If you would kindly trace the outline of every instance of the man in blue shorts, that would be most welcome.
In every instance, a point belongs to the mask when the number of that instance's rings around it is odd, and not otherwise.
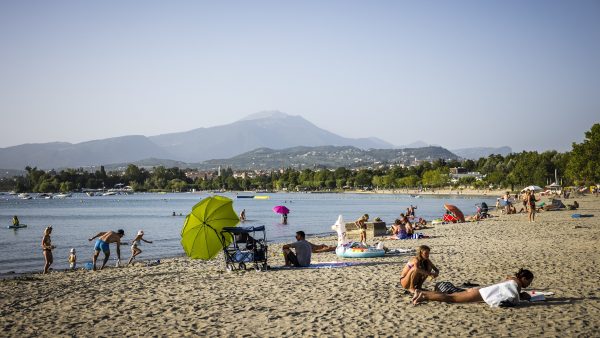
[[[98,238],[95,243],[94,248],[95,251],[93,257],[93,270],[96,271],[96,262],[100,252],[101,250],[105,255],[103,263],[100,269],[101,270],[103,269],[109,258],[110,254],[109,243],[116,243],[116,248],[118,260],[116,265],[120,265],[120,241],[124,234],[124,230],[120,229],[115,232],[114,231],[102,232],[87,240],[91,241],[96,238]]]

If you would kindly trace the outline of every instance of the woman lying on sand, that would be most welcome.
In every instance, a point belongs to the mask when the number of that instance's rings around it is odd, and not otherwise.
[[[512,277],[507,277],[506,281],[483,288],[472,288],[465,291],[451,294],[446,294],[438,292],[418,290],[416,291],[412,300],[413,304],[415,305],[424,301],[435,301],[453,303],[462,303],[479,302],[484,301],[493,307],[502,306],[513,306],[519,303],[520,299],[530,299],[529,293],[521,292],[521,288],[525,288],[529,286],[533,280],[534,276],[531,271],[525,269],[521,269]]]
[[[400,280],[402,287],[412,292],[421,288],[426,278],[430,276],[435,279],[439,274],[439,269],[433,265],[433,264],[429,259],[430,248],[426,245],[422,245],[417,248],[416,256],[410,259],[402,270]]]

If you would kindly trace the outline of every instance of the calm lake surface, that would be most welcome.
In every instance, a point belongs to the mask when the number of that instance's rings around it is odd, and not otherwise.
[[[52,242],[55,247],[53,269],[64,269],[68,267],[67,257],[71,248],[76,248],[79,267],[91,260],[94,244],[86,239],[101,231],[124,229],[126,234],[124,240],[129,243],[140,228],[145,232],[144,238],[155,243],[142,245],[143,252],[137,259],[146,260],[184,255],[179,240],[185,216],[172,216],[172,213],[187,215],[198,201],[213,194],[203,193],[152,194],[141,194],[91,197],[84,194],[76,194],[66,199],[40,199],[24,200],[4,194],[0,198],[0,273],[41,271],[43,267],[41,244],[44,228],[48,225],[53,225]],[[321,194],[277,193],[256,195],[269,195],[269,199],[236,198],[235,193],[224,193],[220,195],[233,198],[233,206],[237,213],[246,208],[247,221],[242,226],[266,225],[268,241],[277,242],[292,242],[296,231],[303,230],[309,235],[332,234],[331,227],[341,213],[346,221],[352,221],[367,212],[373,220],[376,216],[390,224],[411,204],[417,206],[416,215],[429,221],[442,216],[444,211],[443,203],[456,204],[466,215],[475,213],[477,203],[484,201],[490,205],[495,205],[495,197],[449,196],[424,196],[417,198],[402,194],[394,195],[372,194]],[[275,205],[285,205],[291,210],[287,225],[280,224],[280,216],[271,211]],[[12,223],[12,215],[18,215],[20,222],[29,227],[15,230],[5,228]],[[124,261],[130,258],[130,246],[123,246],[121,254]],[[115,248],[111,244],[111,266],[116,258]]]

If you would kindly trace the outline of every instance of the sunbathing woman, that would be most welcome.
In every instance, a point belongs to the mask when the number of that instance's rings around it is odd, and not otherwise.
[[[392,225],[392,235],[387,238],[390,239],[395,239],[393,240],[402,239],[406,239],[410,238],[410,237],[407,232],[405,224],[404,224],[399,220],[401,219],[396,219],[394,225]]]
[[[407,289],[412,292],[414,292],[421,288],[427,277],[431,276],[433,279],[439,275],[439,270],[429,259],[430,248],[426,245],[422,245],[417,248],[416,256],[410,259],[401,272],[400,282],[403,288]]]
[[[529,293],[521,292],[521,288],[525,288],[529,286],[533,280],[534,276],[531,271],[524,269],[520,269],[513,277],[507,277],[506,281],[483,288],[471,288],[465,291],[451,294],[446,294],[438,292],[430,291],[417,290],[414,295],[412,300],[415,305],[424,301],[435,301],[453,303],[460,303],[479,302],[484,301],[493,307],[515,305],[519,303],[520,299],[530,299]]]
[[[400,227],[401,223],[399,219],[396,219],[394,223],[391,227],[390,231],[392,236],[396,236],[398,235],[400,231]]]

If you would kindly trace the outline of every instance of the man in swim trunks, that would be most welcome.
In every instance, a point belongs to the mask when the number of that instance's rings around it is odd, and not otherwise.
[[[93,257],[93,270],[96,271],[96,262],[99,254],[102,250],[105,256],[100,270],[102,270],[106,264],[109,258],[110,254],[109,243],[116,243],[116,249],[118,261],[118,264],[120,264],[120,241],[124,234],[124,230],[120,229],[115,232],[114,231],[102,232],[87,240],[91,241],[96,238],[98,238],[95,243],[94,248],[95,251]]]

